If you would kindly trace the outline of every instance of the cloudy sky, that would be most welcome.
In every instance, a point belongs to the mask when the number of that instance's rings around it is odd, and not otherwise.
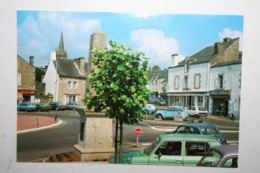
[[[47,66],[50,58],[50,53],[58,48],[61,32],[63,32],[64,44],[70,58],[85,57],[88,61],[89,41],[90,35],[98,30],[106,33],[108,42],[110,40],[116,41],[119,44],[123,44],[131,47],[135,50],[142,51],[150,60],[150,66],[159,65],[162,69],[171,66],[171,54],[178,54],[181,59],[192,55],[204,48],[208,46],[212,46],[216,42],[221,42],[226,37],[235,38],[240,37],[240,48],[242,51],[243,33],[243,16],[219,15],[184,15],[162,14],[145,14],[111,13],[74,12],[26,11],[17,11],[17,25],[18,33],[17,37],[18,41],[17,54],[27,61],[32,54],[35,58],[35,66]]]

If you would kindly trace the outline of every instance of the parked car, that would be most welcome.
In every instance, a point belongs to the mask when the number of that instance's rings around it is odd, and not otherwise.
[[[192,106],[188,108],[187,112],[189,116],[195,117],[199,118],[203,115],[207,116],[208,115],[208,111],[205,107],[201,106]]]
[[[158,98],[153,94],[151,94],[148,99],[148,103],[151,104],[157,104],[158,102]]]
[[[174,119],[178,118],[183,120],[187,120],[188,119],[188,115],[186,111],[180,106],[170,106],[165,110],[159,110],[155,112],[155,117],[158,118],[163,119],[161,120],[166,119]]]
[[[51,104],[50,102],[51,109],[54,110],[65,110],[66,109],[66,105],[65,105],[61,102],[52,102]]]
[[[177,134],[162,134],[149,146],[144,149],[137,151],[138,150],[130,151],[126,151],[122,153],[122,162],[125,164],[149,164],[147,165],[154,164],[165,165],[188,166],[195,166],[202,157],[202,156],[206,154],[210,147],[222,145],[216,139],[210,136],[197,135]],[[109,158],[109,163],[114,163],[115,157],[113,156]],[[120,160],[117,158],[117,162]]]
[[[36,110],[36,105],[33,103],[27,102],[23,102],[19,104],[17,108],[18,111],[36,111],[37,109]]]
[[[166,102],[161,98],[159,99],[158,100],[157,104],[161,106],[166,106]]]
[[[198,162],[197,166],[206,167],[216,167],[233,168],[237,168],[238,166],[238,145],[223,145],[221,146],[213,147],[208,151],[206,155],[202,157],[200,161]]]
[[[201,124],[195,124],[191,123],[193,124],[183,124],[179,125],[173,133],[182,134],[194,134],[207,135],[215,137],[217,140],[223,144],[226,144],[226,140],[224,136],[217,127],[213,125]]]
[[[66,109],[71,110],[77,110],[75,109],[80,107],[80,105],[74,102],[73,103],[69,103],[66,105]]]
[[[154,114],[156,111],[157,110],[155,106],[151,104],[146,104],[142,109],[143,112],[146,113],[150,114]]]
[[[41,102],[40,103],[36,103],[36,107],[38,111],[49,111],[51,108],[52,107],[48,104]]]

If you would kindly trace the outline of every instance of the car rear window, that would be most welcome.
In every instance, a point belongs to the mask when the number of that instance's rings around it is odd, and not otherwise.
[[[207,111],[206,108],[202,107],[198,107],[198,110],[201,111]]]

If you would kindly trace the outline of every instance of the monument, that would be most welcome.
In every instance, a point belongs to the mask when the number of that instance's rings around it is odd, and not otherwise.
[[[104,160],[108,159],[110,155],[114,153],[113,140],[113,129],[112,118],[106,117],[104,113],[100,112],[98,113],[90,110],[80,109],[76,109],[80,115],[80,130],[78,138],[78,144],[74,145],[74,154],[80,158],[82,162],[87,161],[93,161]],[[107,41],[106,42],[106,37],[105,33],[100,32],[96,32],[91,35],[90,42],[89,58],[88,63],[87,75],[90,74],[91,69],[97,69],[92,63],[93,54],[90,51],[94,49],[105,50]],[[91,87],[88,76],[87,77],[87,87],[94,95],[95,91]]]

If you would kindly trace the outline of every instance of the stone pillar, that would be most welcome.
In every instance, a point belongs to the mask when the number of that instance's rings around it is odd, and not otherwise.
[[[113,129],[112,119],[108,117],[106,117],[104,113],[97,113],[90,111],[86,111],[83,109],[77,109],[77,110],[80,115],[80,130],[78,138],[78,144],[74,145],[74,154],[78,156],[81,160],[82,162],[86,161],[90,161],[103,160],[108,159],[110,155],[114,153],[113,140]]]

